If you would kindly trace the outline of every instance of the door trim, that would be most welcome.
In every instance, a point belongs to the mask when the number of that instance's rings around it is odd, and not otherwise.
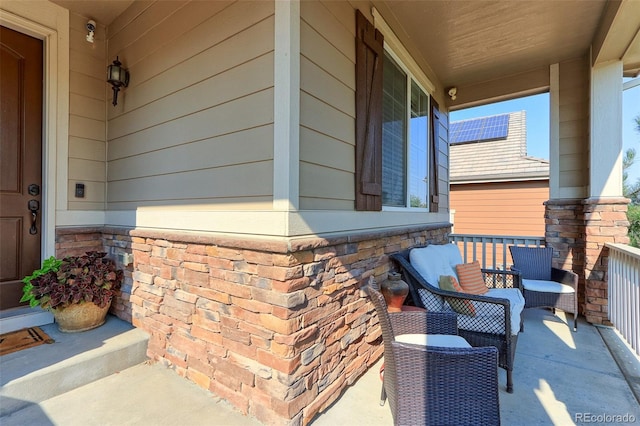
[[[67,210],[67,191],[68,169],[67,165],[68,149],[69,87],[69,14],[68,10],[49,2],[38,2],[37,6],[30,2],[3,2],[0,11],[0,24],[4,26],[39,39],[43,40],[44,58],[43,150],[42,157],[43,166],[42,221],[42,244],[41,255],[43,259],[55,254],[56,209]]]
[[[0,7],[0,25],[31,36],[43,40],[44,62],[44,70],[42,161],[43,166],[42,179],[42,224],[41,257],[44,259],[55,254],[56,209],[67,211],[68,149],[69,85],[69,14],[68,10],[49,2],[38,2],[37,5],[31,2],[1,2]],[[47,324],[53,322],[51,313],[40,310],[7,310],[0,318],[0,330],[7,332],[8,330]]]

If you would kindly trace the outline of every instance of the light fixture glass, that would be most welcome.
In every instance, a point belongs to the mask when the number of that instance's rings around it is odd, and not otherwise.
[[[107,81],[112,85],[113,93],[113,101],[112,103],[115,107],[117,104],[117,99],[118,93],[121,87],[127,87],[129,83],[129,73],[127,69],[123,68],[121,63],[117,57],[112,64],[107,67]]]

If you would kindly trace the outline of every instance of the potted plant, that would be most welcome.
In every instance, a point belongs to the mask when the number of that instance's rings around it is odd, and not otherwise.
[[[64,332],[77,332],[96,328],[104,323],[112,299],[117,293],[121,286],[123,279],[123,271],[117,269],[113,260],[104,257],[107,253],[92,251],[80,256],[69,256],[60,260],[53,257],[45,260],[42,267],[23,279],[23,295],[21,302],[29,302],[31,307],[39,306],[52,312],[60,330]]]

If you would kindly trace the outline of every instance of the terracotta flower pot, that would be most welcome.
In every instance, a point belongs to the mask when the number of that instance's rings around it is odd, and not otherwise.
[[[74,304],[62,309],[51,309],[60,331],[65,332],[80,332],[96,328],[104,324],[110,305],[108,303],[103,309],[91,302],[86,302],[78,304]]]

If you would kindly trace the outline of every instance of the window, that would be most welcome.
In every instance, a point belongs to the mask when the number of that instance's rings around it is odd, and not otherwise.
[[[383,206],[428,208],[428,170],[427,165],[429,161],[428,136],[429,97],[412,78],[409,74],[402,69],[389,53],[385,51],[383,71],[382,120],[382,202]]]
[[[435,90],[408,54],[394,38],[391,31],[387,31],[392,40],[388,48],[394,52],[384,51],[385,39],[382,33],[368,21],[358,9],[356,15],[356,81],[355,208],[359,211],[381,211],[383,206],[403,208],[419,208],[434,212],[439,210],[438,184],[440,125],[441,118],[437,103],[429,97],[417,81],[426,82],[431,91]],[[387,26],[380,20],[380,26]],[[416,75],[423,79],[416,79]]]

